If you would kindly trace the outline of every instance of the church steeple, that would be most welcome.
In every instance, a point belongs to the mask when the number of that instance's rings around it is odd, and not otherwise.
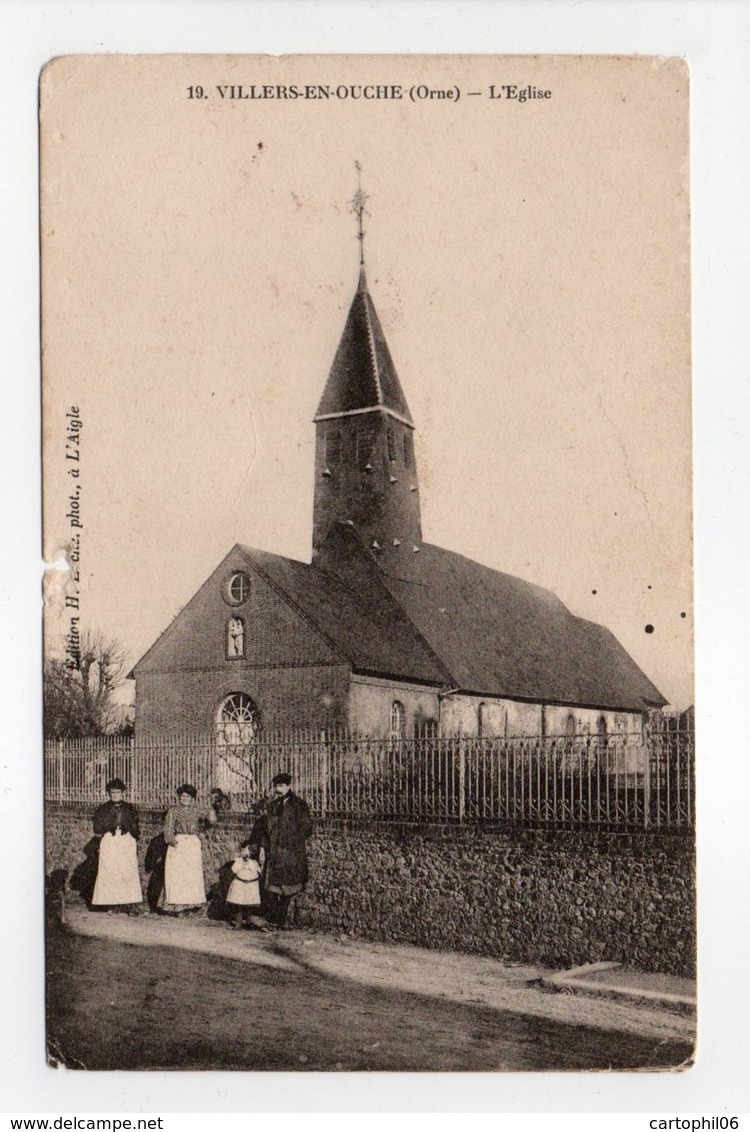
[[[413,428],[413,423],[378,316],[368,290],[364,266],[360,270],[359,282],[315,418],[316,423],[355,412],[382,410]]]
[[[362,219],[365,198],[360,186],[353,202],[361,250],[359,281],[314,422],[316,426],[316,448],[313,547],[314,554],[336,521],[351,523],[363,543],[384,563],[395,565],[405,556],[415,554],[421,541],[421,520],[413,438],[414,425],[368,287],[364,268]]]

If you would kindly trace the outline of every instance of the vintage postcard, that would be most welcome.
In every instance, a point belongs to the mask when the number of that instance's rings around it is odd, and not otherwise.
[[[690,1067],[695,1045],[694,727],[692,637],[689,80],[684,60],[646,57],[238,56],[61,56],[44,68],[40,89],[45,594],[45,780],[49,1063],[73,1068],[399,1071],[670,1069]]]

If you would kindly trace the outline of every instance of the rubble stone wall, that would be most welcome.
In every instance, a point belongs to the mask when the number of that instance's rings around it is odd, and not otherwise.
[[[651,831],[537,830],[326,821],[318,822],[309,847],[311,878],[308,892],[297,899],[296,918],[301,926],[368,939],[410,943],[424,947],[494,956],[509,961],[538,963],[556,968],[609,959],[638,969],[687,976],[695,976],[695,926],[694,841],[690,835]],[[91,808],[51,806],[47,815],[47,873],[62,869],[75,886],[81,878],[86,846],[91,840]],[[248,818],[228,814],[204,838],[204,864],[207,888],[216,885],[220,867],[230,860],[251,826]],[[142,812],[139,857],[143,865],[149,843],[161,830],[161,814]],[[150,877],[143,871],[144,893]]]

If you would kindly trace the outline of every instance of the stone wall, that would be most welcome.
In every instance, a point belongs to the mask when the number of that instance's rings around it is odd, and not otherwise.
[[[641,969],[688,976],[695,973],[694,841],[690,836],[641,831],[622,834],[596,831],[518,830],[444,826],[429,827],[369,823],[319,822],[310,844],[311,880],[308,892],[298,900],[297,917],[302,925],[368,939],[404,942],[426,947],[494,956],[511,961],[539,963],[558,968],[605,959]],[[84,859],[91,828],[91,809],[50,807],[47,816],[47,870],[65,869],[69,876]],[[249,822],[231,815],[207,834],[203,845],[207,887],[249,830]],[[149,842],[161,829],[160,815],[142,812],[141,862]]]

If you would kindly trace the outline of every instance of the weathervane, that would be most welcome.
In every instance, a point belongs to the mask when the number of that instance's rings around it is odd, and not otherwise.
[[[360,244],[360,266],[364,266],[364,240],[365,232],[363,226],[363,219],[364,215],[369,215],[365,207],[365,202],[369,199],[369,195],[364,193],[361,182],[361,165],[358,160],[354,162],[358,177],[358,186],[354,197],[349,203],[351,207],[350,211],[357,217],[357,238]]]

